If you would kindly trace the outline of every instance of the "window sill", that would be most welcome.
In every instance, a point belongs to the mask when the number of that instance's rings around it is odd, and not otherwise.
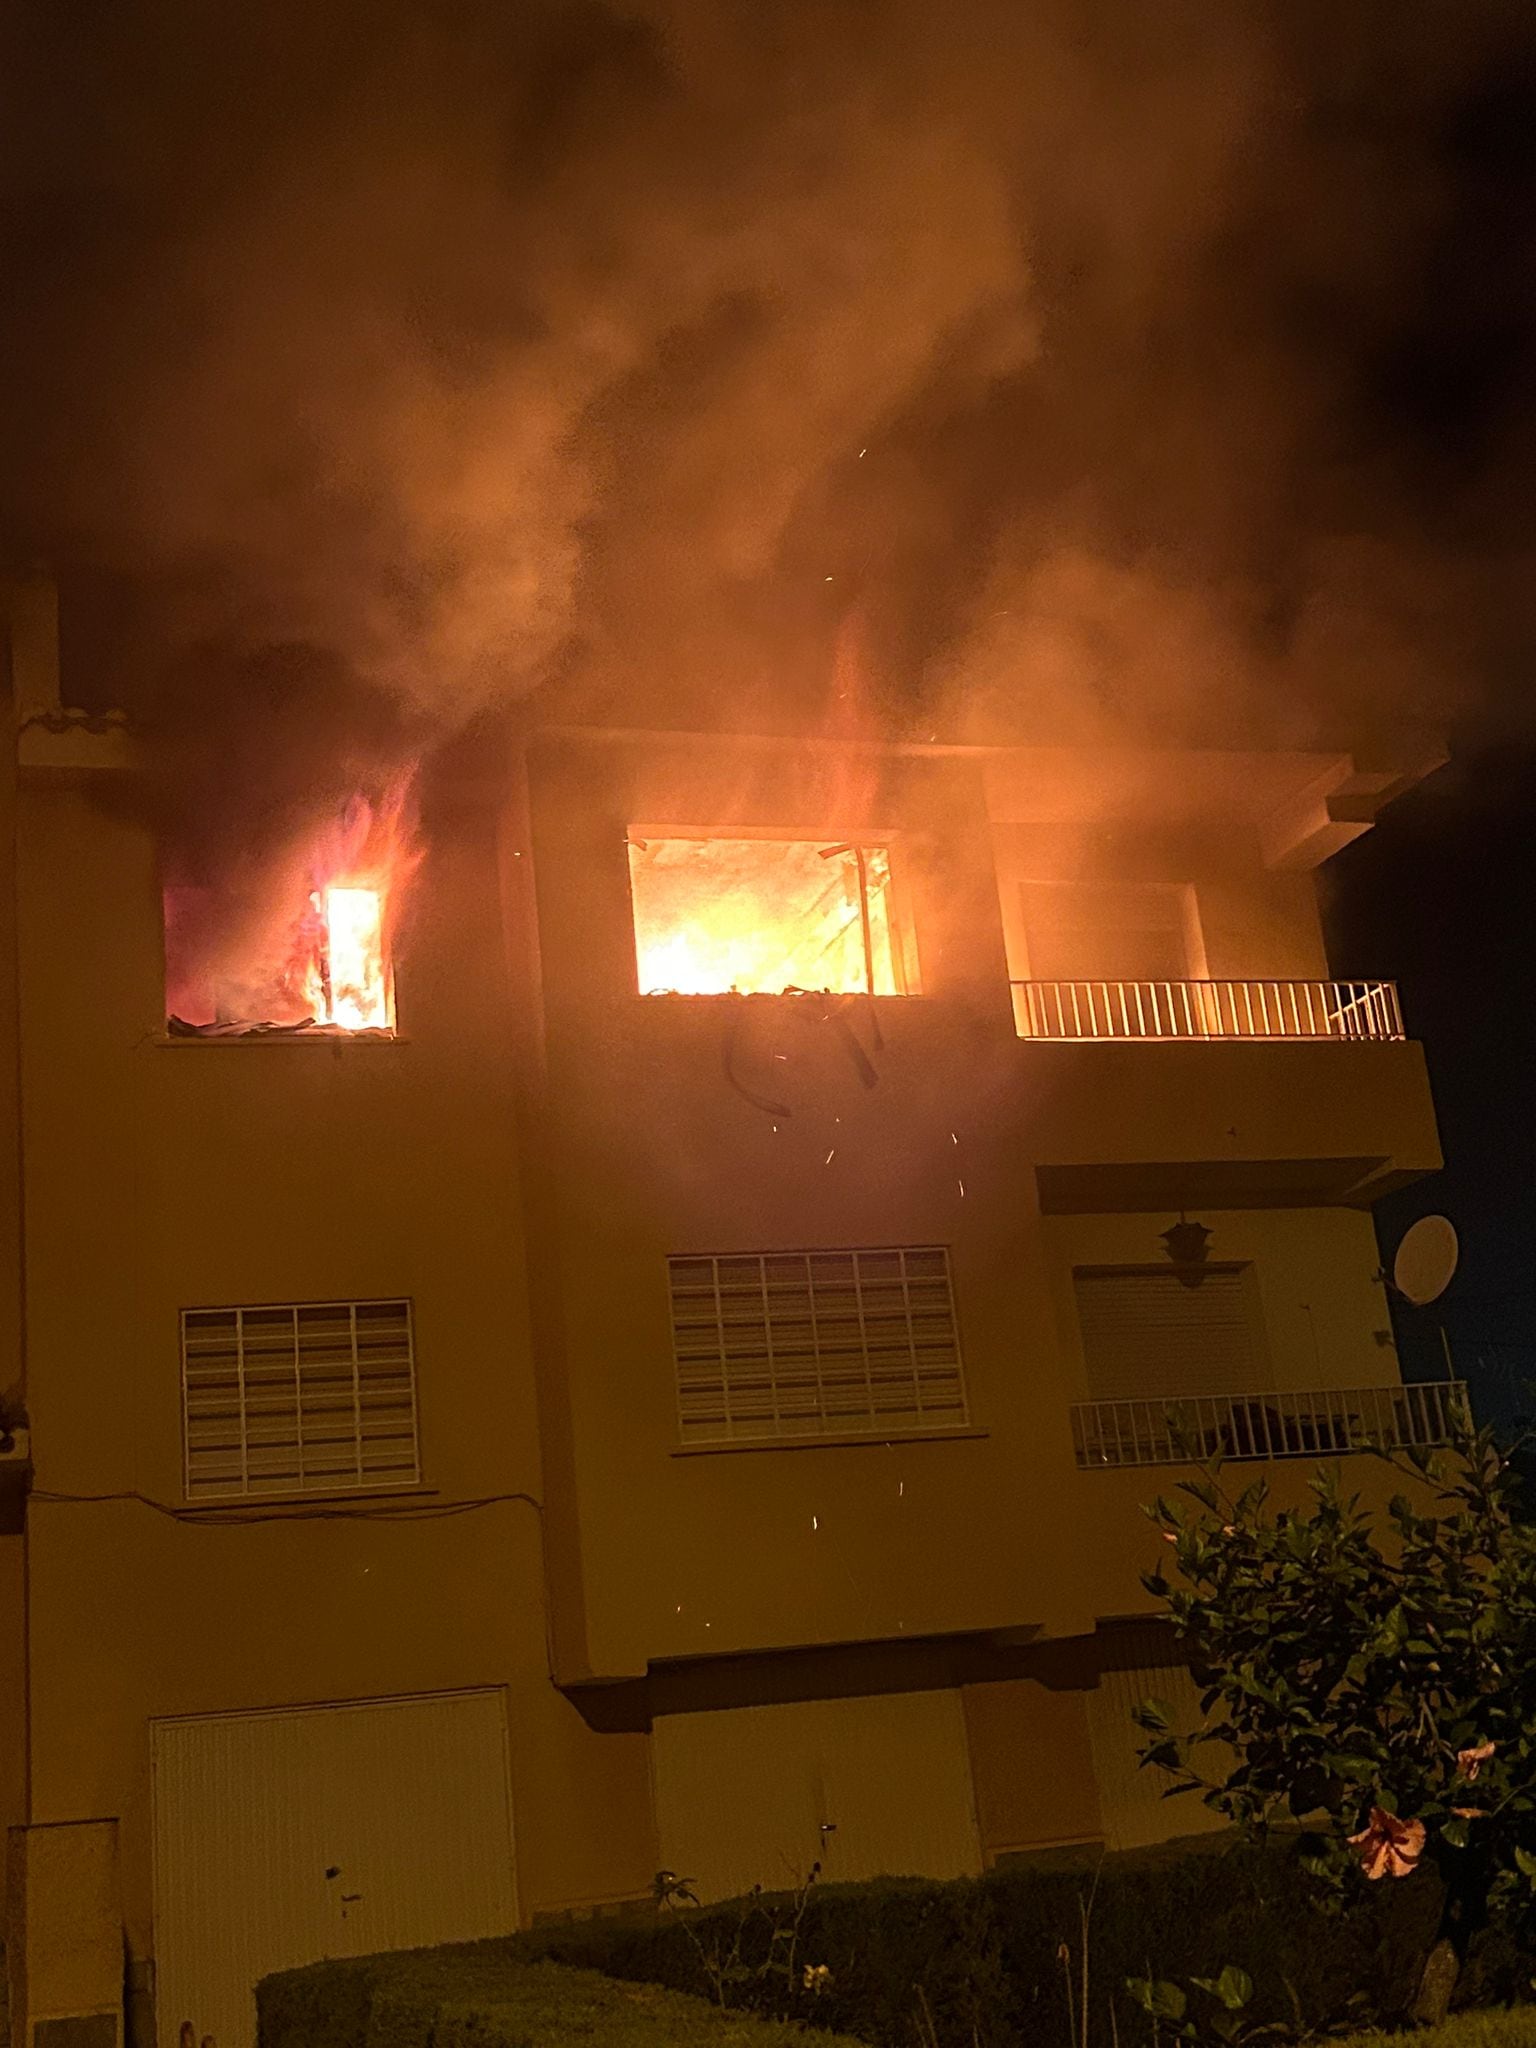
[[[318,1507],[332,1509],[348,1505],[438,1498],[441,1489],[421,1482],[409,1485],[320,1491],[229,1494],[188,1500],[184,1495],[178,1514],[183,1518],[248,1513],[252,1510],[283,1510],[285,1518],[298,1518],[304,1510]]]
[[[192,1048],[204,1049],[261,1046],[298,1046],[332,1048],[367,1046],[378,1047],[411,1043],[406,1034],[371,1032],[347,1033],[274,1031],[268,1032],[234,1033],[222,1036],[173,1035],[164,1033],[155,1034],[151,1041],[156,1047],[177,1049]]]
[[[692,1457],[734,1453],[839,1448],[891,1448],[914,1444],[986,1439],[990,1433],[987,1429],[968,1425],[904,1431],[887,1435],[866,1432],[788,1437],[738,1439],[674,1446],[669,1454],[674,1457]]]
[[[725,990],[703,991],[654,989],[632,991],[638,1001],[647,1004],[692,1002],[718,1004],[730,1002],[803,1002],[809,999],[827,1001],[904,1005],[924,1001],[924,994],[921,990],[890,991],[789,989],[775,990]]]

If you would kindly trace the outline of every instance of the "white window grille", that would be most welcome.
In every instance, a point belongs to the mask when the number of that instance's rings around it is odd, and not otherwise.
[[[181,1319],[185,1489],[188,1500],[413,1486],[420,1477],[411,1303],[400,1299],[209,1308],[183,1311]]]
[[[967,1424],[966,1395],[947,1250],[938,1246],[673,1257],[668,1261],[681,1442],[685,1444],[924,1433]]]

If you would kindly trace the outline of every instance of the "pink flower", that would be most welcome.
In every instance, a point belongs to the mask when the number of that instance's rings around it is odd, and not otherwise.
[[[1366,1879],[1376,1880],[1385,1876],[1404,1877],[1412,1874],[1423,1852],[1426,1832],[1423,1822],[1405,1821],[1379,1807],[1372,1807],[1366,1829],[1348,1839],[1358,1850]]]
[[[1162,1531],[1162,1540],[1170,1544],[1176,1544],[1178,1539],[1176,1532],[1169,1530]]]
[[[1229,1538],[1234,1536],[1238,1533],[1235,1525],[1229,1524],[1225,1524],[1222,1528],[1222,1534]]]
[[[1478,1778],[1482,1764],[1494,1755],[1495,1745],[1491,1740],[1473,1747],[1465,1748],[1457,1753],[1458,1774],[1471,1783]]]
[[[1484,1809],[1461,1807],[1455,1807],[1450,1810],[1454,1815],[1468,1820],[1484,1816]]]

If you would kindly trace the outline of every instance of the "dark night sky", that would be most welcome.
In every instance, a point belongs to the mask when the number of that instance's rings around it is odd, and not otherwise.
[[[1399,1308],[1396,1320],[1409,1371],[1443,1370],[1442,1328],[1449,1335],[1456,1369],[1470,1380],[1488,1414],[1510,1414],[1524,1382],[1536,1382],[1536,1069],[1531,1044],[1536,806],[1536,698],[1527,661],[1518,659],[1472,686],[1481,709],[1456,733],[1452,762],[1398,805],[1332,865],[1329,910],[1335,964],[1344,975],[1380,975],[1399,980],[1409,1034],[1424,1042],[1440,1118],[1446,1170],[1382,1204],[1378,1229],[1387,1258],[1412,1219],[1435,1210],[1450,1215],[1463,1239],[1461,1271],[1440,1304],[1426,1311]],[[1441,156],[1454,202],[1424,261],[1419,298],[1375,369],[1374,391],[1420,453],[1421,476],[1453,478],[1518,444],[1536,392],[1536,64],[1528,57],[1487,75],[1447,126]]]
[[[1452,763],[1385,812],[1376,828],[1338,857],[1331,869],[1331,946],[1338,973],[1398,979],[1409,1035],[1423,1042],[1439,1114],[1445,1170],[1380,1203],[1378,1230],[1387,1261],[1412,1219],[1437,1211],[1451,1218],[1463,1242],[1460,1272],[1437,1306],[1396,1313],[1405,1367],[1419,1375],[1444,1371],[1443,1326],[1458,1373],[1472,1382],[1488,1414],[1508,1415],[1525,1379],[1536,1380],[1536,1060],[1532,1055],[1532,1017],[1536,1012],[1536,964],[1532,955],[1532,819],[1536,819],[1536,746],[1525,739],[1468,739]]]
[[[1470,742],[1450,765],[1384,813],[1378,825],[1336,860],[1332,867],[1331,938],[1335,965],[1345,975],[1379,975],[1399,981],[1408,1032],[1423,1042],[1439,1114],[1446,1169],[1386,1200],[1378,1211],[1379,1232],[1388,1260],[1405,1227],[1417,1216],[1437,1211],[1451,1216],[1463,1241],[1461,1270],[1440,1303],[1427,1310],[1399,1309],[1397,1320],[1406,1366],[1419,1374],[1443,1370],[1440,1328],[1449,1332],[1456,1369],[1481,1392],[1490,1412],[1509,1413],[1522,1378],[1536,1379],[1536,1067],[1531,1038],[1536,1005],[1536,958],[1533,954],[1532,832],[1536,825],[1536,746],[1528,741]]]

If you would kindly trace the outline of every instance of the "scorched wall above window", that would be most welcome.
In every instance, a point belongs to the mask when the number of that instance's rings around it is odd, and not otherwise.
[[[636,832],[630,836],[629,857],[639,989],[646,995],[780,994],[795,989],[888,996],[918,992],[910,928],[893,875],[891,848],[875,843],[704,835],[658,836]]]

